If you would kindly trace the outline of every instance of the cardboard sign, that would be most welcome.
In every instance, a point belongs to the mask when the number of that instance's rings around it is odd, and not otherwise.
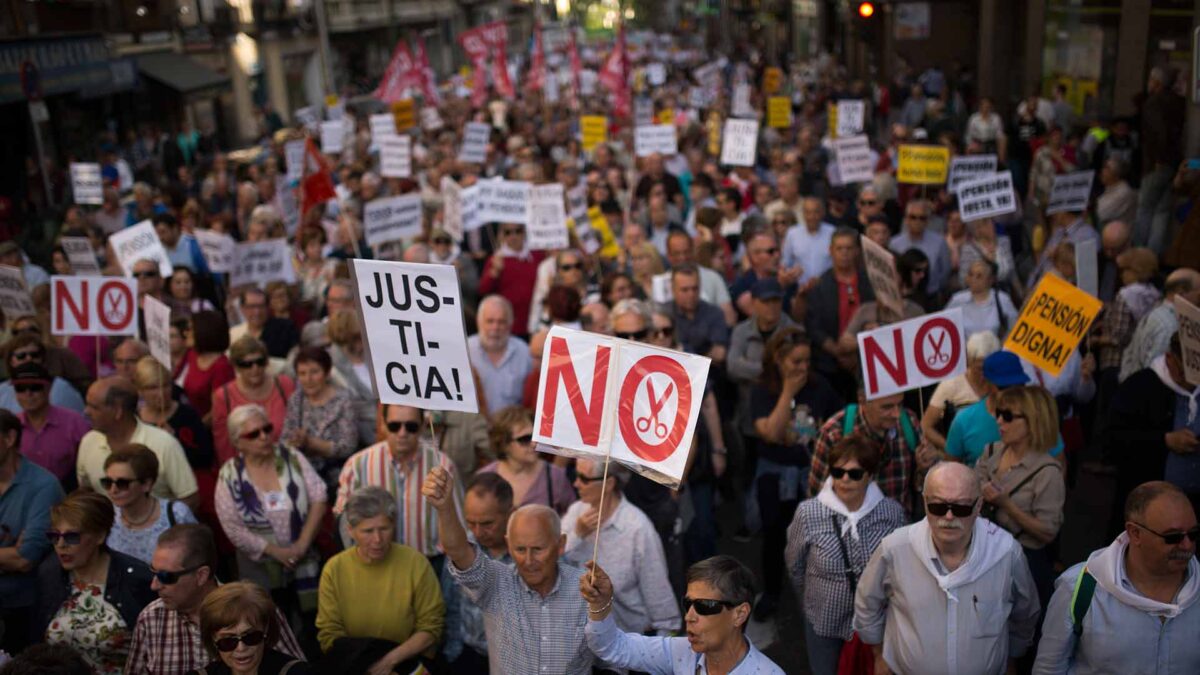
[[[411,176],[411,138],[406,135],[396,135],[382,137],[378,142],[380,150],[380,172],[383,177],[396,178],[406,178]]]
[[[388,113],[370,115],[368,119],[372,140],[375,143],[385,136],[393,136],[397,135],[394,116]]]
[[[273,281],[282,281],[288,284],[296,283],[295,269],[292,261],[291,250],[286,239],[274,239],[266,241],[249,243],[240,243],[235,247],[234,262],[231,272],[231,287],[235,288],[245,285],[256,285],[261,286]]]
[[[99,163],[70,163],[69,170],[72,187],[73,200],[77,204],[103,205],[103,187],[101,169]]]
[[[412,406],[427,410],[446,410],[476,413],[479,409],[468,353],[457,270],[451,265],[375,261],[352,259],[351,274],[356,286],[367,364],[377,397],[382,403]]]
[[[838,173],[843,185],[871,182],[874,177],[874,163],[868,140],[864,135],[836,139],[832,141],[836,158]]]
[[[731,109],[731,116],[741,118],[756,118],[757,114],[751,103],[751,89],[750,85],[746,83],[738,84],[734,87]]]
[[[488,180],[477,182],[479,206],[478,218],[483,222],[516,223],[527,224],[529,216],[529,198],[531,183],[523,181]]]
[[[321,145],[322,151],[326,154],[338,154],[344,151],[345,127],[342,119],[321,122]]]
[[[884,326],[871,331],[857,333],[858,345],[866,396],[868,400],[894,395],[911,389],[933,384],[965,372],[966,366],[966,338],[962,325],[962,307],[951,309]]]
[[[142,260],[154,260],[158,262],[161,277],[168,280],[173,272],[173,267],[150,220],[144,220],[136,225],[124,229],[110,235],[109,242],[126,276],[131,276],[135,264]]]
[[[948,173],[949,151],[947,147],[924,145],[900,145],[899,150],[899,162],[896,180],[900,183],[930,185],[938,185],[946,182]]]
[[[143,303],[144,321],[146,329],[146,336],[151,356],[165,367],[170,372],[173,367],[171,362],[170,347],[170,320],[171,312],[169,306],[152,296],[145,296]]]
[[[490,140],[491,128],[488,124],[479,122],[469,122],[464,126],[463,138],[458,157],[459,162],[475,164],[482,164],[486,162],[488,145]]]
[[[667,157],[677,154],[677,139],[675,126],[669,124],[662,124],[658,125],[647,125],[635,127],[635,152],[638,157],[644,157],[657,153]]]
[[[0,264],[0,307],[6,320],[11,323],[14,319],[24,316],[33,316],[37,314],[24,278],[23,271],[19,268]]]
[[[286,142],[284,147],[285,153],[286,179],[288,183],[293,184],[298,183],[303,177],[306,152],[306,142],[303,140],[294,140]]]
[[[1185,377],[1190,384],[1200,386],[1200,309],[1190,303],[1179,295],[1175,295],[1174,300],[1177,313]]]
[[[607,142],[608,120],[606,116],[582,116],[580,119],[580,125],[581,141],[582,147],[585,152],[590,152],[596,148],[600,144]]]
[[[783,81],[783,72],[781,68],[777,67],[769,67],[764,69],[762,83],[763,93],[769,96],[776,94],[781,89]]]
[[[892,317],[902,318],[904,301],[900,288],[898,274],[896,270],[894,256],[890,251],[871,240],[864,235],[860,235],[864,266],[879,305],[889,311]]]
[[[1080,241],[1075,244],[1076,286],[1082,291],[1094,297],[1098,296],[1099,292],[1098,262],[1099,256],[1099,240],[1094,238]]]
[[[398,133],[406,131],[416,126],[416,108],[414,99],[409,98],[397,101],[391,104],[391,110],[394,120],[395,129]]]
[[[91,241],[86,237],[67,237],[63,236],[59,241],[71,265],[74,274],[80,276],[98,276],[102,275]]]
[[[735,119],[729,119],[725,121],[722,137],[721,154],[721,164],[733,166],[753,166],[755,162],[759,120]]]
[[[1004,344],[1004,349],[1011,351],[1051,375],[1057,377],[1102,308],[1102,302],[1053,274],[1045,274],[1027,299]]]
[[[1060,212],[1081,212],[1086,210],[1094,177],[1094,171],[1081,171],[1055,176],[1051,193],[1046,209],[1048,215]]]
[[[861,100],[839,100],[836,106],[836,137],[840,138],[862,134],[865,127],[865,103]]]
[[[215,273],[227,273],[232,269],[234,262],[234,254],[237,243],[230,235],[210,230],[196,229],[194,234],[210,270]]]
[[[138,329],[137,314],[138,297],[136,280],[122,277],[98,277],[52,276],[51,281],[51,335],[137,335]]]
[[[1012,213],[1018,209],[1010,171],[973,178],[961,183],[958,188],[959,211],[964,222],[970,222]]]
[[[773,96],[768,99],[767,110],[767,123],[770,128],[784,129],[789,128],[793,125],[791,101],[787,97],[781,96]]]
[[[376,199],[366,203],[363,210],[363,221],[366,242],[372,247],[381,243],[406,239],[421,234],[422,214],[421,198],[418,192],[398,196]]]
[[[950,192],[955,192],[962,183],[974,179],[989,176],[996,173],[998,164],[998,157],[992,153],[987,155],[975,155],[957,156],[951,159],[950,163],[947,187]]]
[[[533,432],[539,450],[565,455],[602,460],[607,457],[648,478],[674,488],[681,482],[688,458],[710,364],[708,358],[554,326],[548,336],[542,361]]]
[[[533,250],[554,250],[567,248],[569,244],[569,237],[564,206],[563,186],[558,183],[533,186],[530,190],[529,207],[529,216],[527,228],[527,240],[529,248]]]
[[[462,193],[461,187],[449,175],[443,175],[441,180],[440,187],[443,205],[441,227],[457,242],[462,242],[464,231]]]
[[[672,272],[663,272],[663,273],[652,276],[651,297],[652,301],[659,304],[666,304],[673,301],[672,277]]]

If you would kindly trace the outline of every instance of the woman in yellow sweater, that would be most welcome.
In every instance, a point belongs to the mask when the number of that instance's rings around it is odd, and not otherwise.
[[[409,673],[421,665],[424,655],[432,655],[443,631],[445,611],[438,579],[429,561],[419,551],[394,542],[396,506],[392,496],[382,488],[368,487],[355,492],[347,501],[345,515],[355,545],[330,559],[321,574],[317,623],[319,644],[325,653],[324,662],[336,664],[341,672],[363,672],[374,675],[396,672]]]

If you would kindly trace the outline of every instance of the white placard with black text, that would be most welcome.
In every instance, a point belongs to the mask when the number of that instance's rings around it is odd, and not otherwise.
[[[422,222],[421,198],[419,193],[410,193],[403,195],[377,199],[366,203],[364,209],[363,222],[367,244],[373,246],[385,242],[402,240],[420,234]]]
[[[158,262],[161,277],[168,280],[173,272],[173,267],[151,221],[145,220],[133,226],[126,228],[110,235],[109,242],[126,276],[132,276],[134,264],[142,260],[154,260]]]
[[[758,130],[759,126],[758,120],[742,119],[729,119],[725,121],[722,139],[721,164],[733,166],[753,166],[755,162]]]

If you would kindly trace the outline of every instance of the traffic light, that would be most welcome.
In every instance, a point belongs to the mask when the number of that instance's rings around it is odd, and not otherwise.
[[[871,19],[875,14],[876,10],[875,3],[873,2],[864,1],[859,3],[858,8],[858,14],[861,19]]]

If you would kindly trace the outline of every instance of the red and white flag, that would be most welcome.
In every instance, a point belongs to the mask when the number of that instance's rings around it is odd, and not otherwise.
[[[542,90],[545,83],[546,72],[544,48],[543,43],[542,28],[539,22],[534,29],[534,38],[530,69],[528,77],[527,88],[535,90]]]
[[[392,57],[377,88],[371,96],[387,103],[392,103],[402,99],[404,89],[419,85],[412,55],[407,44],[401,39],[397,44]]]
[[[302,216],[312,208],[329,200],[337,198],[331,172],[328,165],[310,136],[306,141],[305,150],[304,173],[298,189],[300,191]]]
[[[473,72],[473,85],[471,99],[473,107],[481,107],[487,100],[487,79],[486,66],[489,49],[489,44],[484,35],[486,26],[481,26],[460,33],[458,41],[471,64]]]
[[[436,76],[431,66],[423,38],[419,34],[415,41],[414,64],[417,71],[417,77],[424,96],[426,105],[440,105],[441,100],[437,85]]]
[[[628,58],[624,27],[622,22],[618,27],[616,42],[612,51],[606,60],[598,76],[599,81],[612,92],[612,104],[615,115],[619,117],[627,117],[630,113],[631,99],[628,84]]]
[[[493,54],[492,64],[493,68],[492,79],[498,93],[509,99],[515,98],[515,88],[508,73],[507,60],[507,24],[501,21],[497,21],[486,25],[485,38]]]

